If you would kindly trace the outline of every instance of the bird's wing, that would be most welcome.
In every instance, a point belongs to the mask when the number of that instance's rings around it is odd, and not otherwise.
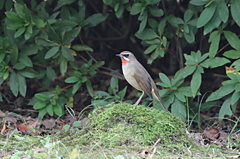
[[[146,70],[144,69],[146,68],[141,67],[143,68],[138,67],[137,68],[134,74],[134,78],[135,78],[139,85],[148,96],[152,98],[152,85],[151,87],[152,80],[150,76]]]

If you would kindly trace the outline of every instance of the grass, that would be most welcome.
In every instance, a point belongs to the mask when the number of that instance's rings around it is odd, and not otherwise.
[[[59,133],[55,135],[35,136],[22,135],[18,132],[10,137],[5,137],[1,136],[0,145],[0,157],[5,158],[68,158],[75,159],[79,158],[84,159],[94,158],[99,159],[111,158],[118,159],[162,158],[226,158],[227,155],[218,147],[214,145],[202,146],[198,145],[188,138],[185,131],[186,125],[178,118],[167,112],[157,110],[153,108],[147,108],[143,106],[129,106],[128,104],[120,103],[98,108],[93,111],[89,115],[89,119],[84,128],[73,133],[68,132],[64,133]]]

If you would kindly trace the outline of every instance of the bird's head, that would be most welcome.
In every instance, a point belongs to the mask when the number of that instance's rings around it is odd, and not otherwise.
[[[132,62],[136,60],[135,56],[130,52],[128,51],[124,51],[119,54],[116,54],[117,57],[118,55],[121,59],[122,63],[122,65],[125,65]]]

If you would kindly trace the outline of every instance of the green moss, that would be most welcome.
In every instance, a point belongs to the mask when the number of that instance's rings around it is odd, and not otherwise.
[[[185,125],[179,118],[174,116],[168,112],[158,110],[154,108],[147,108],[143,106],[131,106],[124,103],[109,105],[105,107],[98,108],[89,114],[89,119],[85,128],[74,136],[78,136],[78,143],[80,142],[84,144],[95,144],[97,143],[102,146],[106,147],[123,146],[121,145],[130,146],[137,146],[141,145],[143,146],[152,145],[156,143],[156,141],[158,145],[175,145],[177,147],[175,143],[181,143],[182,146],[188,144],[189,142],[186,136],[185,129]],[[70,139],[72,143],[76,144],[71,139]]]

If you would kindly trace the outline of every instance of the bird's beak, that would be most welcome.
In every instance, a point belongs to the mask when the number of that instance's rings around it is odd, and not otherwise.
[[[122,57],[121,54],[116,54],[116,56]]]

